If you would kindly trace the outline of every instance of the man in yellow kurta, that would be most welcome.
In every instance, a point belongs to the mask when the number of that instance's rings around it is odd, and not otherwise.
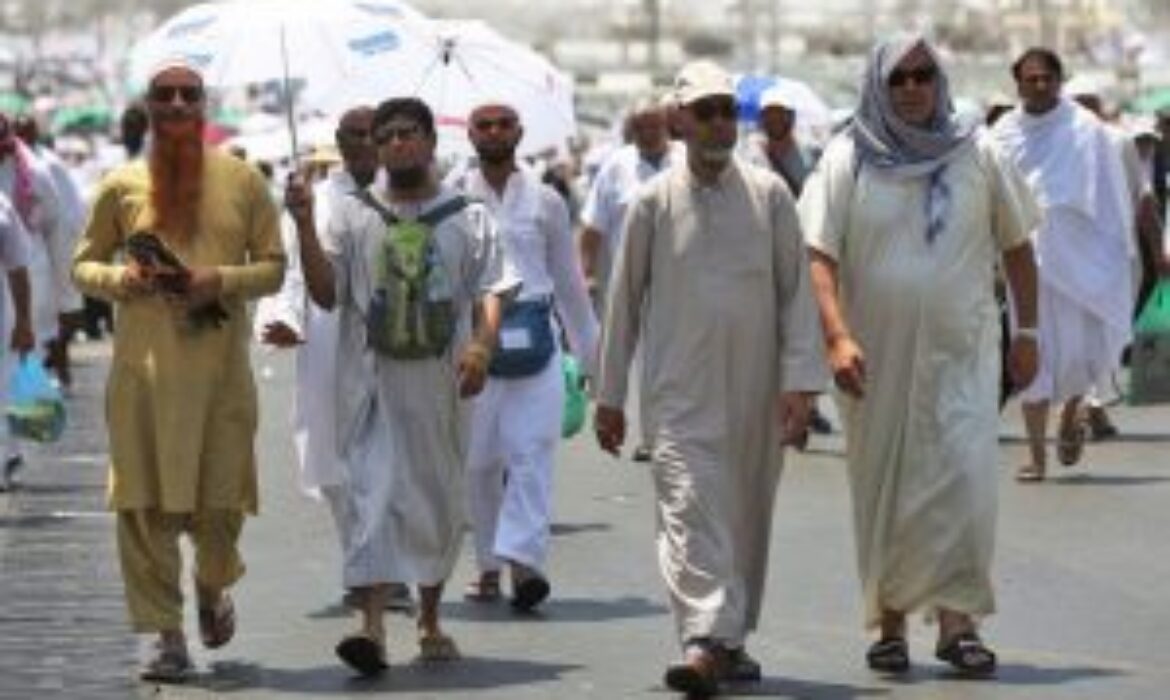
[[[245,514],[257,512],[257,483],[253,443],[257,422],[257,402],[248,356],[249,325],[245,301],[276,291],[285,269],[276,208],[259,173],[235,159],[205,147],[201,140],[205,103],[203,80],[193,66],[169,61],[155,72],[147,92],[153,140],[149,157],[113,172],[101,185],[74,260],[74,279],[86,294],[113,300],[119,312],[106,402],[111,456],[108,503],[117,513],[117,537],[130,616],[137,632],[159,634],[155,652],[142,669],[143,680],[180,681],[192,668],[182,630],[180,534],[188,533],[193,543],[201,638],[209,649],[228,643],[234,631],[234,612],[226,591],[245,571],[236,546]],[[150,232],[181,260],[182,268],[127,253],[127,238],[139,232]],[[198,321],[193,311],[211,305],[227,312],[221,322]]]

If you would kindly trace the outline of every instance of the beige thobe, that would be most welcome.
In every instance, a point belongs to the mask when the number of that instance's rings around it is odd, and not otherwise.
[[[757,624],[766,570],[773,499],[783,463],[775,400],[781,390],[820,391],[827,382],[819,323],[809,284],[808,262],[792,199],[778,176],[735,160],[712,186],[698,183],[683,161],[647,185],[632,206],[612,280],[602,344],[598,402],[620,408],[626,400],[628,368],[636,346],[642,340],[641,398],[644,435],[652,445],[657,506],[658,558],[668,587],[681,641],[709,638],[737,647]]]
[[[996,485],[1000,325],[994,290],[994,269],[999,252],[1025,243],[1035,210],[1021,177],[985,143],[963,147],[949,162],[943,178],[953,194],[950,214],[933,243],[926,242],[926,178],[901,179],[855,165],[851,140],[842,137],[831,143],[801,196],[800,211],[809,245],[838,262],[842,308],[868,366],[864,399],[841,396],[858,560],[868,626],[878,625],[882,608],[906,612],[946,608],[978,616],[994,612],[994,597],[990,576],[997,506]]]

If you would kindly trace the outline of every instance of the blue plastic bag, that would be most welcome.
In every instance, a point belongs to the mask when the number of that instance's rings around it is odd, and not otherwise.
[[[66,423],[65,405],[60,391],[50,378],[40,357],[31,354],[24,357],[15,368],[9,380],[9,403],[7,407],[7,417],[9,430],[12,435],[21,438],[44,443],[54,442],[60,438]]]

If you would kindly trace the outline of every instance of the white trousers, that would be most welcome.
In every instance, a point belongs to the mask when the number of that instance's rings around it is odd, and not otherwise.
[[[560,436],[564,399],[564,389],[560,354],[556,353],[544,370],[530,377],[512,379],[490,378],[481,395],[475,399],[468,456],[468,507],[473,526],[477,564],[481,571],[498,571],[504,560],[516,562],[542,572],[548,550],[554,458]]]

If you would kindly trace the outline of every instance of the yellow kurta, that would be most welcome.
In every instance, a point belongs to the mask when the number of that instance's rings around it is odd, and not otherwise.
[[[217,266],[222,276],[221,302],[230,317],[220,328],[192,329],[184,311],[155,296],[127,297],[120,284],[124,268],[119,259],[125,240],[135,232],[148,230],[154,218],[149,199],[149,173],[145,162],[132,163],[112,173],[101,185],[74,258],[74,279],[83,293],[112,300],[118,309],[113,358],[106,395],[110,450],[109,504],[115,510],[155,508],[179,514],[209,509],[257,511],[257,481],[253,444],[257,422],[257,399],[248,354],[250,327],[245,301],[277,291],[283,275],[284,261],[276,207],[261,176],[246,164],[222,153],[207,151],[198,234],[187,244],[168,243],[188,266]]]

